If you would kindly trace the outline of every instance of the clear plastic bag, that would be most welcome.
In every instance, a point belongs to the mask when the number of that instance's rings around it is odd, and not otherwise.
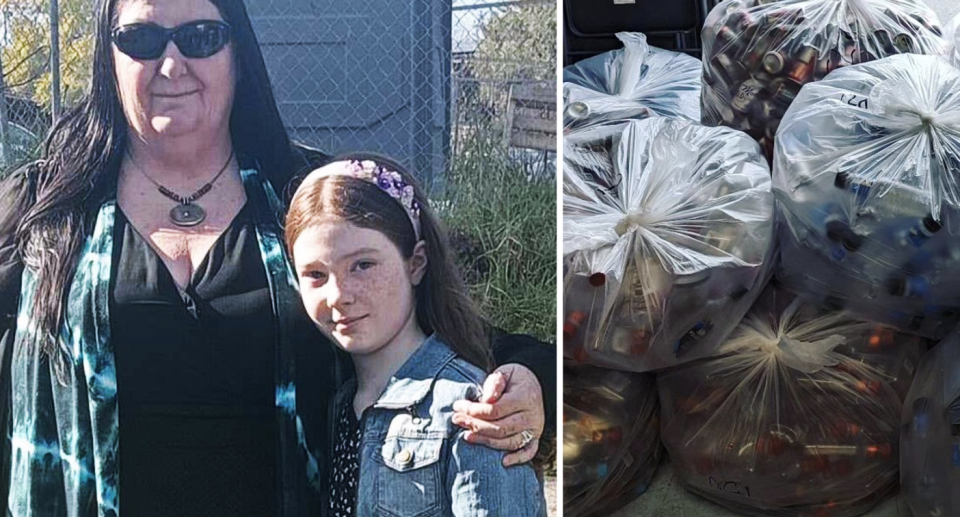
[[[621,146],[621,138],[629,122],[628,120],[602,122],[574,130],[564,135],[563,139],[564,155],[564,168],[575,177],[581,178],[609,192],[613,192],[620,181],[619,172],[612,166],[617,160],[616,155]],[[564,192],[567,192],[567,187],[572,188],[571,195],[577,196],[579,183],[563,182]]]
[[[701,65],[698,60],[687,55],[651,47],[647,43],[645,34],[621,32],[616,35],[625,48],[604,53],[565,67],[563,77],[564,114],[563,119],[565,131],[609,121],[647,118],[653,116],[679,117],[694,121],[700,120]]]
[[[903,53],[940,55],[946,45],[937,15],[920,0],[797,0],[759,1],[727,0],[714,8],[707,17],[703,32],[704,60],[702,102],[702,122],[708,125],[723,125],[744,131],[760,142],[768,158],[772,158],[774,138],[780,121],[804,84],[821,79],[837,68]]]
[[[622,372],[564,362],[563,450],[564,466],[564,514],[572,517],[605,516],[644,493],[655,473],[662,454],[659,431],[659,405],[653,375]]]
[[[947,50],[945,53],[945,57],[955,66],[960,68],[960,15],[958,15],[950,22],[945,30],[946,37],[948,44]]]
[[[905,55],[839,70],[823,81],[806,86],[785,116],[777,138],[773,180],[778,210],[781,266],[778,276],[790,290],[818,295],[879,322],[927,337],[941,338],[957,323],[960,310],[960,192],[960,72],[938,57]]]
[[[709,355],[746,312],[768,273],[773,244],[773,203],[767,165],[756,143],[742,133],[725,128],[709,128],[687,121],[659,117],[638,121],[592,127],[566,135],[563,179],[564,327],[564,353],[580,361],[623,370],[650,371]]]
[[[923,357],[913,384],[905,400],[901,431],[901,490],[911,509],[913,517],[942,517],[960,515],[960,415],[960,333],[954,332]]]
[[[903,396],[907,391],[922,350],[922,339],[802,301],[797,297],[769,286],[719,351],[725,354],[658,374],[663,424],[662,437],[676,474],[691,491],[744,515],[798,517],[861,515],[895,489],[898,476],[899,425]]]

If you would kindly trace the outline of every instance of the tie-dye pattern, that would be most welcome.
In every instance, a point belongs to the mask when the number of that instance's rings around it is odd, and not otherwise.
[[[300,465],[302,468],[280,468],[283,505],[291,516],[301,512],[294,493],[304,479],[315,491],[322,492],[322,477],[316,457],[307,441],[302,422],[298,414],[295,378],[296,374],[296,364],[293,346],[278,346],[276,381],[276,402],[280,428],[279,445],[281,466]],[[274,312],[279,318],[279,342],[288,344],[292,341],[288,334],[293,327],[291,320],[298,312],[294,309],[301,304],[296,278],[282,241],[279,224],[257,224],[257,236],[272,296]],[[257,196],[258,221],[280,221],[284,214],[280,201],[271,185],[252,170],[246,170],[241,173],[248,192],[263,194],[263,199]]]
[[[23,273],[11,372],[11,451],[8,514],[13,517],[120,517],[120,499],[118,451],[119,437],[116,372],[110,331],[109,305],[115,201],[111,200],[101,205],[94,228],[87,240],[68,295],[65,319],[59,342],[61,358],[53,361],[31,344],[36,327],[31,317],[36,279],[28,268]],[[248,199],[258,211],[256,230],[279,330],[277,349],[276,396],[280,466],[280,491],[276,516],[301,516],[305,489],[320,492],[321,471],[316,455],[311,453],[297,408],[294,356],[289,337],[293,303],[300,303],[295,281],[279,235],[278,219],[283,209],[272,187],[253,170],[243,170],[242,175]]]

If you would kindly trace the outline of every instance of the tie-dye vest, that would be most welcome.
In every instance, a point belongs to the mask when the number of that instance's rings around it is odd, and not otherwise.
[[[24,270],[11,369],[12,383],[10,429],[11,460],[8,511],[14,517],[89,517],[95,507],[98,517],[118,517],[120,512],[117,385],[113,346],[110,335],[109,292],[112,264],[115,199],[101,205],[92,234],[88,236],[68,295],[67,310],[59,342],[64,365],[58,377],[52,361],[35,346],[25,344],[36,328],[30,317],[36,279],[29,269]],[[252,169],[241,171],[248,200],[255,207],[257,216],[256,233],[271,292],[273,309],[279,330],[275,378],[278,427],[279,487],[277,516],[299,516],[305,514],[304,491],[314,491],[313,499],[322,491],[322,469],[317,459],[318,444],[307,445],[297,402],[294,353],[289,335],[293,304],[300,304],[295,279],[287,261],[277,222],[284,210],[271,185]]]

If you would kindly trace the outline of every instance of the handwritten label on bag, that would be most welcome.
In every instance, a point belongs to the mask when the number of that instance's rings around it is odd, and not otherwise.
[[[864,109],[868,109],[869,107],[868,98],[860,96],[851,94],[841,94],[840,100],[848,105]]]
[[[708,476],[709,487],[726,493],[738,495],[746,497],[751,497],[749,487],[739,482],[733,481],[721,481],[716,479],[712,476]]]
[[[738,90],[733,100],[732,104],[735,109],[741,112],[745,112],[760,92],[763,86],[756,80],[751,80],[742,84]]]
[[[752,101],[756,96],[758,92],[758,89],[749,83],[745,83],[741,85],[741,86],[736,95],[737,100],[742,101]]]

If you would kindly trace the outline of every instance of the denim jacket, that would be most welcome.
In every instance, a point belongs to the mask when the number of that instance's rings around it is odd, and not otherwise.
[[[527,464],[505,468],[502,464],[504,452],[465,442],[463,430],[452,422],[454,401],[465,399],[477,400],[486,374],[458,356],[438,338],[430,336],[391,379],[376,403],[365,411],[361,423],[363,429],[359,452],[360,471],[355,513],[356,517],[381,516],[472,516],[481,517],[501,515],[542,517],[546,515],[543,491],[533,468]],[[337,415],[344,404],[351,404],[357,385],[352,379],[340,389],[331,407],[332,415]]]

